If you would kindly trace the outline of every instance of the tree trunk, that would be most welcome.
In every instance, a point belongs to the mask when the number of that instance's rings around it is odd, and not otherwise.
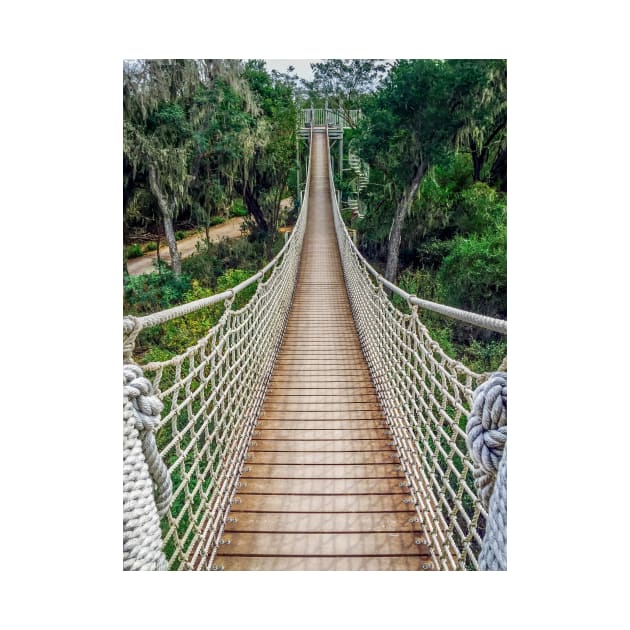
[[[205,229],[206,242],[207,246],[208,252],[210,251],[210,244],[209,229],[209,225],[207,222],[204,227]]]
[[[428,166],[427,161],[422,160],[415,173],[408,192],[404,194],[398,206],[393,220],[389,238],[387,262],[385,274],[385,278],[391,282],[395,282],[398,267],[400,246],[403,224],[419,187],[420,182],[426,171]]]
[[[269,231],[269,227],[265,219],[261,208],[256,197],[251,193],[250,188],[246,186],[243,193],[244,201],[248,211],[254,218],[258,227],[262,232],[266,233]]]
[[[124,217],[123,228],[123,275],[129,275],[128,265],[127,261],[126,248],[128,241],[128,228],[127,224],[126,217]]]
[[[165,231],[165,238],[168,244],[170,254],[172,263],[171,266],[174,273],[178,277],[181,273],[181,263],[178,250],[177,249],[177,244],[174,231],[172,217],[164,215],[163,220]]]
[[[482,158],[479,153],[477,146],[472,137],[469,141],[473,163],[473,181],[477,182],[480,181],[482,164]]]
[[[173,227],[173,213],[168,204],[166,197],[160,188],[157,179],[155,166],[149,163],[149,180],[151,189],[157,200],[160,211],[162,215],[166,241],[168,245],[171,258],[171,264],[173,272],[178,277],[181,273],[181,264]]]

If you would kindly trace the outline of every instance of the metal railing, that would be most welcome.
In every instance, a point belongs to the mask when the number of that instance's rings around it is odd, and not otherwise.
[[[301,110],[301,117],[299,120],[301,127],[322,126],[350,128],[356,126],[361,118],[361,110],[347,110],[316,108],[306,109]]]

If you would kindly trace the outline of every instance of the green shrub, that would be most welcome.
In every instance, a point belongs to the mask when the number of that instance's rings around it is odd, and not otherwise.
[[[253,275],[256,271],[251,271],[240,269],[228,269],[223,275],[218,278],[217,283],[217,292],[222,292],[234,287],[243,282]],[[251,298],[255,293],[258,283],[254,283],[236,295],[234,300],[233,309],[241,309]]]
[[[230,218],[237,217],[242,217],[247,215],[248,213],[247,209],[244,206],[243,201],[239,199],[234,201],[230,210],[229,214]]]
[[[507,258],[506,254],[507,232],[505,224],[480,235],[472,235],[468,237],[458,237],[453,240],[451,250],[444,260],[437,275],[442,301],[453,306],[491,316],[505,317],[507,313]]]
[[[493,228],[506,224],[506,206],[504,196],[483,182],[478,182],[462,191],[460,204],[456,220],[460,232],[464,234],[482,234]]]
[[[176,240],[180,240],[185,238],[186,237],[186,233],[183,231],[177,231],[175,234],[175,236]]]
[[[452,245],[450,241],[443,241],[436,238],[430,238],[422,241],[417,247],[415,252],[416,258],[416,262],[419,266],[436,270],[440,267],[444,258],[449,252]]]
[[[257,269],[265,265],[265,241],[262,239],[256,239],[240,238],[238,239],[224,239],[215,244],[215,250],[217,258],[221,261],[222,270],[243,268],[244,269]]]
[[[135,315],[146,314],[172,306],[181,302],[186,292],[190,290],[191,280],[189,276],[182,274],[177,278],[169,267],[163,266],[160,271],[136,276],[126,276],[124,280],[124,306],[125,312]]]
[[[136,355],[142,357],[142,363],[147,363],[151,361],[164,361],[182,352],[206,335],[210,329],[217,323],[224,312],[224,303],[220,302],[184,316],[169,321],[160,326],[150,328],[141,332],[136,345]],[[187,303],[222,292],[239,284],[251,276],[254,272],[237,269],[231,269],[218,278],[216,290],[204,287],[196,280],[191,280],[189,288],[181,297],[178,303]],[[232,309],[242,308],[251,298],[256,290],[258,284],[254,283],[238,294],[234,300]]]
[[[126,249],[126,258],[130,259],[142,256],[144,252],[140,244],[131,244]]]
[[[496,371],[507,354],[507,342],[505,338],[497,340],[489,340],[482,342],[475,340],[464,351],[465,356],[464,363],[474,371],[479,373]]]
[[[214,289],[216,286],[216,280],[223,272],[223,267],[214,250],[213,243],[209,251],[204,241],[198,241],[196,246],[197,252],[186,258],[181,261],[182,267],[182,272],[198,281],[202,287]]]
[[[156,251],[157,249],[157,243],[153,241],[150,241],[145,247],[145,251],[149,252]]]
[[[221,224],[225,222],[225,217],[221,216],[214,216],[210,218],[209,223],[210,226],[215,226]]]

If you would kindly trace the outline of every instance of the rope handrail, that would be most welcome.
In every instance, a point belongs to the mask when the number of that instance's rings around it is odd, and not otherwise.
[[[351,239],[340,212],[335,193],[332,169],[329,162],[328,173],[333,214],[344,275],[353,314],[367,363],[390,429],[412,497],[409,502],[413,503],[435,566],[439,570],[474,570],[501,565],[495,558],[500,555],[499,546],[506,537],[496,531],[496,524],[505,522],[504,511],[492,510],[484,500],[489,491],[480,488],[479,465],[467,445],[467,421],[473,407],[474,392],[487,380],[487,375],[475,373],[462,363],[448,356],[431,336],[419,316],[419,306],[462,321],[506,333],[508,323],[417,298],[388,281],[367,262]],[[398,294],[409,303],[412,312],[404,313],[392,303],[385,289]],[[496,430],[476,429],[475,439],[496,443]],[[487,537],[493,549],[490,563],[482,554]],[[505,498],[505,484],[498,484],[500,495]],[[505,424],[499,432],[506,437],[508,428]]]
[[[460,321],[507,335],[507,320],[495,318],[435,302],[430,301],[407,292],[385,278],[369,263],[361,253],[351,237],[341,215],[336,195],[332,193],[331,197],[335,221],[339,229],[343,231],[346,242],[362,265],[375,279],[377,283],[389,289],[409,303]],[[329,177],[332,185],[334,178],[332,172],[332,166],[329,162]],[[334,184],[330,190],[333,191]]]
[[[127,316],[123,317],[123,332],[127,334],[134,330],[139,331],[149,327],[155,326],[197,311],[211,305],[233,298],[239,293],[262,278],[271,269],[276,266],[291,246],[291,241],[296,230],[294,227],[283,247],[269,263],[244,281],[232,288],[222,292],[184,304],[176,306],[144,316],[137,317]]]
[[[332,195],[333,208],[335,215],[335,220],[340,220],[340,226],[346,236],[348,243],[363,266],[374,277],[376,281],[404,299],[409,303],[460,321],[507,335],[507,321],[467,311],[420,298],[403,290],[380,274],[374,268],[363,256],[350,237],[345,223],[341,217],[336,195]],[[331,166],[329,164],[329,175],[333,183]]]
[[[210,570],[218,549],[223,543],[221,536],[245,466],[248,446],[257,420],[284,331],[295,287],[308,215],[310,177],[307,177],[306,193],[294,229],[279,253],[259,271],[232,289],[199,300],[145,316],[123,318],[123,429],[123,568],[136,570]],[[217,321],[184,351],[168,359],[137,365],[133,362],[135,340],[141,330],[203,309],[219,302],[225,303],[225,308]],[[233,309],[234,297],[257,282],[256,291],[243,307]]]
[[[235,497],[247,466],[248,451],[287,322],[297,280],[307,221],[314,131],[312,127],[304,202],[290,238],[273,260],[234,289],[143,317],[124,317],[123,386],[124,468],[123,497],[123,566],[129,569],[211,570],[219,546],[230,543],[221,539],[232,505],[242,499]],[[499,451],[507,442],[507,373],[497,373],[489,380],[446,355],[419,319],[418,310],[426,301],[408,294],[383,278],[367,263],[353,243],[339,211],[329,159],[328,170],[333,217],[345,283],[360,342],[391,435],[410,494],[404,501],[412,504],[424,535],[419,544],[426,544],[432,556],[432,566],[441,570],[506,568],[506,507],[507,449]],[[131,358],[138,331],[221,302],[226,305],[216,323],[185,351],[165,360],[136,365]],[[233,308],[234,296],[257,282],[256,292],[243,307]],[[391,289],[409,301],[411,313],[404,313],[393,304],[385,289]]]

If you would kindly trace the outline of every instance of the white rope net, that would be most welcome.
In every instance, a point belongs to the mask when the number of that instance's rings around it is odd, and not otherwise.
[[[161,520],[163,548],[170,570],[210,570],[217,550],[222,543],[221,536],[246,460],[246,450],[263,401],[264,393],[282,337],[291,303],[297,275],[308,209],[307,195],[290,239],[276,259],[259,274],[256,292],[243,308],[233,309],[235,288],[224,300],[225,310],[217,324],[195,344],[179,355],[165,361],[149,363],[141,367],[165,407],[155,435],[159,453],[167,467],[173,486],[170,507]],[[124,331],[137,337],[140,328],[156,324],[204,307],[203,300],[138,320],[126,319]],[[128,357],[130,343],[126,340]]]
[[[301,212],[289,241],[275,259],[260,272],[231,291],[144,317],[124,319],[124,363],[131,364],[135,339],[141,330],[223,301],[225,309],[219,320],[196,344],[169,360],[144,364],[141,370],[164,407],[155,432],[157,450],[167,469],[172,485],[170,504],[160,522],[162,546],[169,570],[210,570],[214,560],[238,485],[241,473],[246,470],[246,453],[282,338],[295,286],[307,219],[309,176]],[[405,314],[392,305],[384,289],[393,287],[377,274],[356,249],[341,218],[329,170],[335,225],[347,288],[362,346],[389,424],[416,511],[437,570],[477,569],[488,514],[475,489],[474,465],[466,447],[466,422],[471,407],[473,391],[485,378],[445,354],[420,321],[418,310],[421,306],[495,330],[506,331],[507,323],[441,306],[396,291],[407,298],[412,312]],[[138,502],[133,488],[129,492],[126,528],[138,528],[126,534],[129,540],[155,520],[156,506],[150,515],[147,502]],[[256,283],[256,292],[243,308],[234,308],[235,296],[245,287]],[[155,568],[161,560],[151,562],[137,561],[138,567]],[[138,424],[126,406],[130,430]],[[136,472],[131,471],[128,476],[140,487]],[[140,448],[130,439],[128,448]]]
[[[409,298],[410,314],[405,314],[395,307],[387,296],[384,280],[370,267],[352,242],[339,211],[336,196],[332,193],[336,230],[348,293],[361,343],[400,458],[402,470],[406,476],[419,521],[424,530],[436,570],[474,570],[479,568],[477,560],[484,535],[487,512],[479,499],[473,474],[474,465],[466,446],[466,424],[472,401],[473,389],[485,379],[445,354],[437,342],[432,339],[419,317],[419,305]],[[502,329],[502,322],[494,319],[495,330]]]

